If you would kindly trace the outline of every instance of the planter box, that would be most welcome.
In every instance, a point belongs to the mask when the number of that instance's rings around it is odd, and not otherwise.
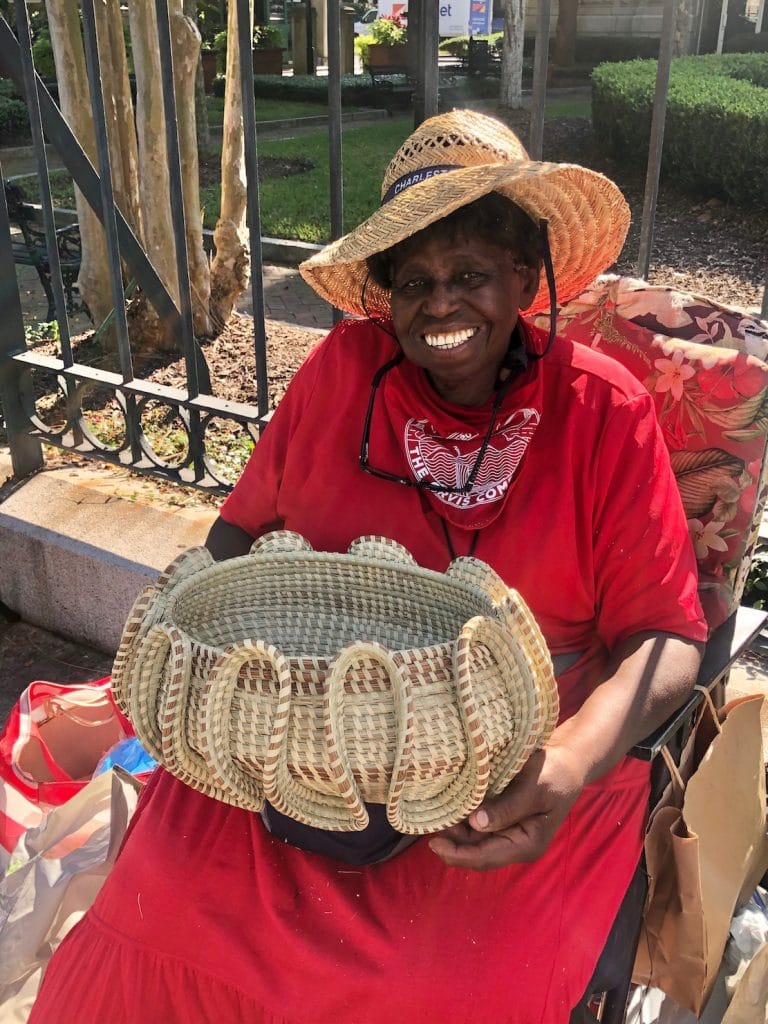
[[[253,70],[254,74],[282,75],[282,58],[283,52],[282,48],[276,48],[274,49],[253,49]]]
[[[406,43],[390,46],[379,44],[372,44],[368,46],[367,67],[376,72],[386,73],[388,68],[401,73],[408,65],[408,47]]]

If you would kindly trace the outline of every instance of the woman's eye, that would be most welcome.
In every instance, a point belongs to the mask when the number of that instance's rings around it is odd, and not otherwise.
[[[486,280],[486,276],[483,272],[468,271],[459,275],[459,282],[464,285],[472,286],[481,284]]]
[[[393,290],[403,295],[414,295],[422,293],[428,286],[427,280],[421,278],[414,278],[406,281],[400,284],[395,284]]]

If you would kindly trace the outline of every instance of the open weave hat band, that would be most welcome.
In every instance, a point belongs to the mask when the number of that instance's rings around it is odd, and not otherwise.
[[[536,224],[541,219],[547,220],[558,292],[564,302],[582,290],[599,273],[614,262],[621,249],[629,221],[628,208],[616,187],[601,175],[578,166],[522,162],[512,167],[508,164],[465,168],[440,174],[409,186],[399,202],[386,202],[357,231],[335,242],[301,266],[302,275],[319,294],[339,307],[357,315],[389,316],[389,292],[369,280],[365,259],[382,248],[382,239],[388,239],[387,247],[394,245],[474,200],[493,191],[506,195],[526,212]],[[548,308],[550,302],[544,279],[530,308],[531,314]]]

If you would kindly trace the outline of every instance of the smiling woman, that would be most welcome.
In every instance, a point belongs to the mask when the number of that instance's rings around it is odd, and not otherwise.
[[[401,834],[386,804],[367,804],[368,826],[353,832],[311,827],[266,804],[262,817],[205,796],[160,770],[149,784],[119,857],[94,906],[53,958],[29,1024],[133,1023],[149,1018],[169,1024],[214,1020],[228,1024],[382,1024],[417,1020],[422,1024],[565,1024],[584,991],[640,855],[648,801],[648,767],[625,757],[632,745],[663,721],[693,684],[705,631],[696,591],[695,561],[678,491],[649,393],[617,363],[584,345],[534,327],[527,315],[571,298],[617,258],[629,224],[627,206],[613,182],[585,168],[531,161],[514,133],[482,114],[459,110],[424,122],[399,148],[383,176],[380,207],[365,222],[302,265],[302,273],[319,294],[349,313],[300,367],[206,540],[217,560],[247,553],[254,539],[279,528],[302,534],[317,552],[343,552],[361,535],[388,536],[409,550],[421,567],[443,572],[457,555],[481,558],[528,603],[554,658],[561,715],[553,734],[498,796],[482,801],[462,823],[422,838]],[[469,575],[486,571],[471,557],[460,564]],[[391,598],[393,618],[407,613]]]

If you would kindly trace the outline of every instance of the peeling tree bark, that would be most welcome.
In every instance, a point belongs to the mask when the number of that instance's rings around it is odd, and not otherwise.
[[[160,57],[158,43],[156,11],[153,0],[132,0],[129,7],[130,26],[137,91],[136,114],[139,166],[139,192],[143,217],[145,250],[168,291],[178,305],[179,297],[169,196],[170,185],[162,94]],[[175,341],[162,326],[155,310],[145,301],[138,301],[131,304],[130,315],[132,337],[138,347],[143,349],[155,347],[165,350],[175,348]]]
[[[138,151],[122,20],[119,0],[103,0],[94,6],[99,44],[103,93],[108,133],[114,198],[117,206],[139,239],[143,238],[138,181]]]
[[[501,71],[500,103],[503,108],[520,108],[522,104],[522,85],[525,0],[504,0],[504,32]]]
[[[231,315],[238,297],[248,287],[250,279],[250,258],[246,227],[246,209],[247,183],[245,169],[242,97],[240,87],[240,59],[237,35],[237,4],[230,2],[228,14],[228,36],[222,152],[221,197],[221,213],[214,232],[215,255],[211,270],[211,315],[217,334],[221,331]],[[253,22],[253,12],[251,4],[251,25]]]
[[[200,34],[194,22],[183,14],[182,0],[172,0],[170,16],[181,171],[182,178],[194,333],[199,338],[212,336],[212,329],[209,313],[210,291],[210,270],[203,244],[203,227],[199,187],[199,170],[195,110],[195,85],[201,42]]]
[[[47,11],[57,76],[61,109],[65,119],[93,164],[97,166],[95,135],[90,102],[85,99],[89,92],[77,0],[48,0]],[[112,307],[105,235],[101,223],[79,190],[75,188],[75,200],[82,243],[82,256],[77,286],[95,322],[100,323],[109,313]]]

